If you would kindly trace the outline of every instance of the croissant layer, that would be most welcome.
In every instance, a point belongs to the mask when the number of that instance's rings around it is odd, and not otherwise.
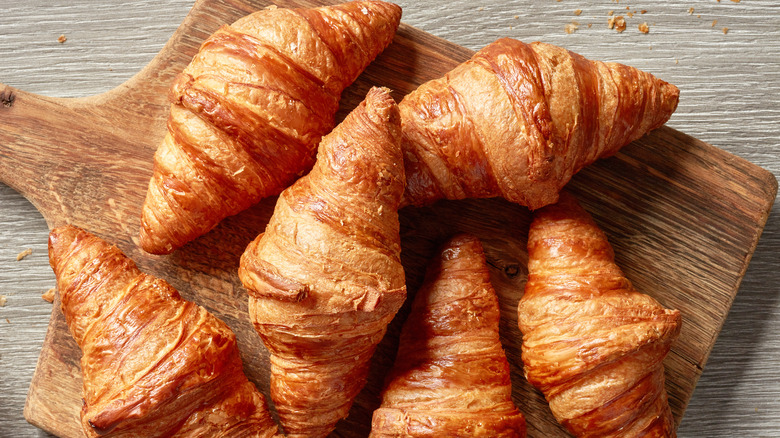
[[[400,262],[400,242],[397,210],[404,188],[404,172],[399,144],[400,124],[397,106],[386,89],[372,88],[362,103],[338,126],[322,140],[313,170],[281,193],[265,232],[249,245],[241,259],[239,276],[249,292],[249,312],[257,330],[271,354],[271,395],[286,433],[293,438],[327,436],[338,420],[347,416],[353,400],[365,383],[370,358],[406,295],[404,272]]]
[[[226,325],[201,307],[184,300],[167,282],[142,273],[119,249],[79,228],[65,226],[52,230],[49,240],[50,263],[56,275],[63,311],[71,333],[82,351],[83,394],[82,425],[87,436],[143,437],[276,437],[277,426],[271,418],[263,396],[244,375],[234,334]]]
[[[231,25],[222,27],[205,41],[191,62],[175,80],[170,92],[171,108],[167,134],[154,156],[154,169],[142,213],[140,244],[145,251],[159,254],[170,253],[187,242],[207,232],[225,217],[236,214],[265,197],[277,194],[313,165],[316,148],[322,136],[332,129],[341,93],[392,40],[400,20],[401,9],[393,4],[375,0],[367,0],[311,9],[267,8],[240,19]]]
[[[487,46],[443,77],[424,84],[404,98],[399,104],[402,117],[403,145],[408,181],[404,204],[424,205],[442,199],[502,197],[533,209],[555,202],[561,189],[576,172],[599,158],[613,155],[623,146],[665,123],[677,107],[679,89],[635,68],[619,64],[593,61],[559,47],[542,43],[527,44],[508,38],[502,38]]]
[[[523,334],[522,356],[528,381],[543,391],[557,420],[578,437],[674,437],[676,433],[664,383],[664,360],[680,331],[681,316],[679,311],[665,309],[654,299],[637,291],[614,262],[613,250],[604,234],[572,195],[563,194],[560,201],[535,212],[528,239],[529,265],[528,283],[518,308],[519,326]]]
[[[418,292],[410,314],[402,330],[396,362],[388,377],[380,406],[373,414],[371,437],[524,437],[526,433],[524,417],[512,402],[510,370],[498,333],[500,316],[497,296],[491,284],[482,245],[476,237],[464,234],[453,237],[443,247],[439,255],[429,267],[424,284]]]

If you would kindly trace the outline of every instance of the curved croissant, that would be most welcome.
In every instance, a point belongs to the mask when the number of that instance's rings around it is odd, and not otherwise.
[[[443,198],[450,199],[502,197],[533,209],[555,202],[561,188],[582,168],[600,158],[612,155],[625,145],[666,122],[676,108],[679,94],[677,88],[637,69],[620,64],[591,61],[559,47],[541,43],[526,44],[504,37],[487,46],[443,77],[424,84],[400,101],[407,182],[404,204],[424,205]]]
[[[499,304],[490,280],[482,245],[477,238],[469,235],[458,235],[448,241],[428,270],[425,282],[417,294],[410,314],[402,330],[398,355],[382,396],[382,404],[373,414],[371,438],[406,437],[526,437],[525,419],[512,402],[510,369],[499,338]]]
[[[119,249],[77,227],[65,226],[52,230],[49,239],[50,263],[56,275],[63,312],[70,330],[82,351],[83,401],[81,416],[83,431],[90,437],[269,437],[276,436],[277,426],[271,418],[262,395],[244,374],[234,334],[225,324],[196,304],[186,301],[167,282],[142,273]]]
[[[404,188],[404,177],[400,146],[400,123],[396,104],[386,90],[374,88],[354,111],[321,142],[314,169],[281,193],[265,232],[249,245],[241,259],[239,276],[249,292],[249,312],[257,330],[271,354],[271,395],[286,433],[291,437],[324,437],[333,429],[337,421],[347,416],[353,400],[365,383],[369,360],[406,295],[405,278],[400,259],[400,242],[397,210]]]
[[[664,384],[664,359],[680,331],[681,321],[680,311],[665,309],[654,299],[635,290],[614,262],[613,251],[604,234],[572,196],[564,195],[558,203],[537,211],[528,234],[529,272],[525,293],[519,304],[519,325],[523,335],[522,357],[527,379],[544,393],[557,420],[578,437],[672,437],[676,434]]]
[[[158,254],[169,253],[210,230],[220,221],[245,209],[265,197],[277,194],[313,165],[316,148],[322,136],[332,129],[341,93],[392,40],[400,20],[401,8],[393,4],[374,0],[367,0],[311,9],[265,9],[242,18],[229,26],[224,26],[206,40],[192,61],[176,79],[170,92],[171,108],[167,134],[154,156],[154,168],[142,214],[140,244],[145,251]]]

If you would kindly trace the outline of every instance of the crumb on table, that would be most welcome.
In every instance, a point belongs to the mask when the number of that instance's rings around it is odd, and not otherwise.
[[[645,34],[649,33],[649,27],[647,23],[645,22],[638,25],[638,27],[639,31]]]
[[[5,295],[0,295],[0,307],[4,307],[6,305],[7,301],[7,299]]]
[[[55,295],[55,288],[53,287],[49,289],[49,290],[42,294],[42,299],[50,303],[53,303]]]
[[[618,15],[618,16],[611,17],[608,21],[608,25],[610,29],[614,29],[621,34],[626,28],[626,22],[623,16]]]
[[[18,254],[16,258],[17,261],[20,261],[31,254],[32,254],[32,249],[28,248]]]
[[[64,44],[67,40],[67,37],[63,34],[62,34],[58,37],[57,41],[62,44],[63,42]]]

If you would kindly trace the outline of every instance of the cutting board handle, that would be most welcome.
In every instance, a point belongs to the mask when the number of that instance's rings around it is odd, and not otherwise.
[[[265,5],[245,5],[224,9],[216,15],[208,0],[199,0],[164,47],[149,64],[126,82],[105,93],[81,98],[52,98],[31,93],[0,83],[0,180],[25,196],[43,215],[51,225],[70,222],[78,202],[70,199],[73,195],[104,193],[97,188],[110,184],[131,185],[137,190],[151,174],[152,156],[164,133],[165,114],[168,110],[167,89],[173,79],[189,61],[205,38],[220,26]],[[136,167],[133,181],[112,180],[110,173],[117,166]],[[92,200],[91,204],[118,199],[119,192],[130,192],[126,186],[107,189],[109,198]]]

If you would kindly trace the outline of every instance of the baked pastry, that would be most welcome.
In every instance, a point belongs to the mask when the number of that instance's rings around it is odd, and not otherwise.
[[[240,19],[231,25],[222,27],[205,41],[192,61],[175,80],[170,92],[171,108],[167,134],[155,154],[154,170],[142,211],[140,245],[145,251],[157,254],[169,253],[210,230],[222,219],[240,212],[265,197],[275,195],[312,167],[319,139],[332,129],[341,93],[392,40],[400,20],[401,8],[393,4],[375,0],[367,0],[309,9],[267,8]]]
[[[254,325],[271,354],[271,395],[285,432],[291,437],[324,437],[333,429],[337,421],[347,416],[353,400],[365,383],[370,358],[406,295],[405,278],[400,259],[400,242],[397,210],[404,188],[404,174],[400,146],[400,122],[396,105],[386,89],[372,88],[362,103],[321,142],[314,169],[280,194],[266,231],[250,244],[241,258],[239,276],[249,292],[249,312]]]
[[[228,326],[196,304],[184,300],[173,287],[163,280],[144,274],[117,248],[81,229],[71,226],[53,229],[49,238],[49,259],[57,278],[62,309],[71,333],[82,351],[81,368],[83,375],[83,406],[81,412],[82,429],[88,437],[276,437],[277,427],[269,413],[263,396],[243,373],[235,336]]]
[[[482,244],[475,236],[459,235],[449,240],[428,269],[425,281],[415,298],[411,312],[402,330],[398,354],[382,395],[382,404],[373,414],[371,438],[407,437],[526,437],[525,418],[512,402],[510,369],[499,338],[499,303],[491,283]]]
[[[526,44],[509,38],[502,38],[487,46],[443,77],[424,84],[400,101],[407,182],[404,204],[424,205],[443,198],[450,199],[502,197],[533,209],[555,202],[560,190],[576,172],[599,158],[612,155],[625,145],[666,122],[676,108],[679,94],[676,87],[639,70],[621,64],[592,61],[559,47],[541,43]]]
[[[543,392],[557,420],[577,437],[675,437],[676,431],[664,384],[664,360],[681,328],[680,311],[665,309],[654,299],[635,290],[614,261],[613,251],[605,235],[572,195],[563,195],[558,203],[535,212],[528,239],[528,281],[518,309],[519,327],[523,334],[522,356],[528,381]]]

